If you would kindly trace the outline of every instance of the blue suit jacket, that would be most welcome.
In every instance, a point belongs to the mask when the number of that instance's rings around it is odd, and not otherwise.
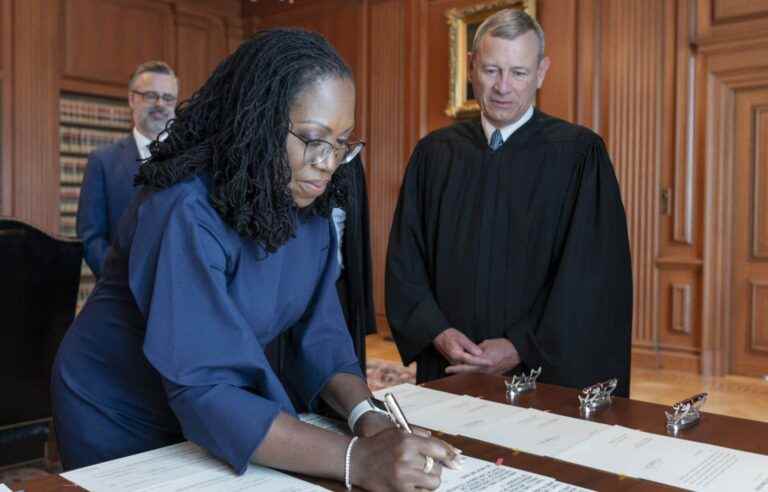
[[[133,133],[127,137],[115,143],[95,150],[89,157],[80,193],[77,214],[77,235],[83,240],[86,262],[96,276],[100,276],[107,250],[117,229],[119,221],[135,192],[134,178],[138,171],[140,163],[140,157]]]

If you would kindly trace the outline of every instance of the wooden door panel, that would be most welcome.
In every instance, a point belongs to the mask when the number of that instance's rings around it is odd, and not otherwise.
[[[736,92],[736,133],[734,171],[734,229],[732,255],[733,268],[732,361],[732,371],[742,375],[761,376],[768,374],[768,87]]]
[[[63,4],[63,29],[61,42],[63,49],[63,77],[68,79],[83,80],[91,82],[112,84],[126,87],[129,77],[139,63],[154,59],[161,59],[172,63],[173,47],[167,34],[173,28],[173,18],[170,6],[157,2],[128,2],[116,0],[66,0]]]
[[[700,325],[699,315],[700,311],[699,306],[700,277],[698,272],[683,268],[672,268],[662,270],[659,277],[660,293],[659,305],[660,321],[659,341],[666,349],[694,354],[700,345],[700,332],[694,328]]]

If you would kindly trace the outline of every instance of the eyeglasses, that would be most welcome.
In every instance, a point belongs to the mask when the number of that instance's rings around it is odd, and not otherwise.
[[[350,162],[358,155],[365,145],[365,141],[356,141],[345,144],[338,147],[324,140],[318,139],[307,139],[295,133],[289,129],[289,133],[305,144],[304,157],[304,163],[310,165],[317,165],[327,160],[333,152],[337,165],[345,164]]]
[[[146,102],[152,104],[156,104],[161,98],[164,103],[169,104],[175,103],[177,100],[177,96],[169,93],[165,93],[161,94],[157,92],[153,91],[142,91],[132,90],[131,92],[140,96]]]

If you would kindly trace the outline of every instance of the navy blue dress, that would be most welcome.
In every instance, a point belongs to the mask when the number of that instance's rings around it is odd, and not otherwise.
[[[285,378],[292,390],[311,408],[330,377],[341,372],[362,376],[334,286],[338,273],[335,239],[330,220],[316,216],[298,217],[295,237],[272,255],[232,231],[208,203],[208,179],[197,177],[160,192],[140,192],[126,212],[105,263],[104,274],[63,341],[55,362],[52,383],[55,427],[64,468],[73,469],[178,442],[186,437],[242,473],[279,412],[295,413],[289,396],[267,362],[263,347],[280,333],[290,330],[293,353]]]

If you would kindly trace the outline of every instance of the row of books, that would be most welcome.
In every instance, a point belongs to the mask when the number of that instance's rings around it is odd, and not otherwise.
[[[82,183],[85,170],[87,163],[87,157],[60,156],[60,182],[63,190],[66,187],[71,186],[75,186],[79,187]]]
[[[113,143],[129,135],[132,125],[131,111],[125,101],[63,93],[60,100],[60,233],[65,236],[76,237],[76,216],[80,191],[87,162],[87,155],[99,147]],[[77,310],[81,309],[95,285],[95,277],[84,261],[81,270],[80,288],[78,293]]]
[[[77,127],[69,127],[62,124],[59,129],[60,135],[60,152],[63,153],[86,155],[98,148],[115,142],[125,137],[127,132],[97,130],[93,129]]]
[[[126,104],[115,104],[110,101],[105,104],[106,100],[96,101],[91,98],[69,95],[60,99],[60,120],[62,124],[95,126],[97,127],[130,130],[133,125],[131,110]]]
[[[80,188],[71,186],[62,186],[60,196],[60,212],[62,216],[67,215],[76,215],[80,192]]]
[[[68,237],[76,237],[76,216],[73,214],[69,214],[63,215],[63,213],[60,217],[60,235]]]

